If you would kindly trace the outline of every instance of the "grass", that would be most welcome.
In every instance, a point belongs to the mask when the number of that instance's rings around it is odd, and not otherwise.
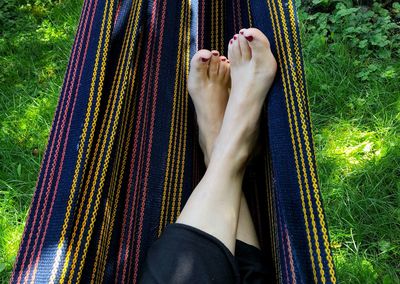
[[[400,283],[400,140],[400,102],[398,78],[400,74],[400,65],[398,59],[386,59],[373,63],[380,68],[375,68],[368,78],[361,80],[357,75],[365,69],[364,64],[354,64],[354,51],[343,41],[337,40],[329,44],[316,40],[315,35],[303,32],[304,53],[321,186],[330,230],[332,246],[340,283]],[[81,0],[40,3],[23,6],[20,1],[11,17],[13,24],[1,29],[0,46],[0,134],[0,283],[8,281],[17,252],[31,198],[34,190],[41,159],[45,147],[81,8]]]
[[[341,283],[400,283],[400,158],[400,99],[399,84],[396,78],[400,73],[400,63],[393,60],[374,62],[382,67],[363,82],[357,76],[363,67],[354,65],[355,54],[342,41],[318,45],[312,44],[314,35],[305,34],[303,40],[309,91],[319,173],[335,261]],[[396,76],[387,76],[389,68]]]
[[[11,273],[13,263],[17,253],[32,195],[34,190],[43,152],[45,148],[69,55],[78,21],[82,1],[72,0],[58,3],[47,2],[43,4],[39,1],[31,5],[10,5],[15,8],[8,15],[9,21],[13,21],[13,25],[8,27],[6,22],[0,30],[0,94],[0,283],[7,283]]]

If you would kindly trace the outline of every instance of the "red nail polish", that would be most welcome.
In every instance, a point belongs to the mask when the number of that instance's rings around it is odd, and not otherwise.
[[[230,41],[230,44],[234,43],[233,42],[232,38]]]
[[[211,53],[215,56],[218,56],[219,55],[218,52],[213,52]]]
[[[234,37],[234,40],[238,39],[237,38],[236,34]]]
[[[242,31],[240,31],[240,34],[243,35],[245,33]]]
[[[253,36],[249,36],[245,37],[250,43],[253,39]]]
[[[205,58],[201,58],[201,60],[204,62],[206,62],[210,59]]]
[[[221,61],[226,61],[226,58],[221,58]]]

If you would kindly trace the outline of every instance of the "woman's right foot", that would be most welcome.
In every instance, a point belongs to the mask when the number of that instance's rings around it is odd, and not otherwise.
[[[277,68],[277,64],[271,51],[269,42],[267,38],[260,30],[253,28],[240,30],[240,34],[236,34],[230,42],[228,49],[228,57],[230,61],[231,73],[231,92],[220,133],[217,139],[213,155],[217,159],[228,155],[230,160],[229,164],[238,166],[237,170],[243,170],[246,162],[256,142],[258,134],[258,123],[263,104],[267,94],[273,82]]]

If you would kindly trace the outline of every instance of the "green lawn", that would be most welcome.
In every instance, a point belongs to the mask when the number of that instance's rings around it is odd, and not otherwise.
[[[399,89],[400,65],[397,54],[378,59],[374,54],[367,54],[359,61],[359,50],[355,50],[345,38],[332,38],[328,41],[322,39],[310,28],[311,22],[302,19],[304,53],[320,179],[339,279],[341,283],[400,283],[400,94]],[[25,221],[55,109],[80,12],[81,0],[75,0],[54,2],[30,1],[31,5],[26,5],[27,0],[8,0],[0,6],[0,108],[0,283],[8,281],[17,252]],[[378,49],[385,52],[393,48],[389,45]]]

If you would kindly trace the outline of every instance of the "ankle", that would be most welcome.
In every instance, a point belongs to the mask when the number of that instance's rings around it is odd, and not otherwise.
[[[226,173],[232,177],[240,177],[244,174],[245,166],[246,168],[247,159],[249,155],[247,150],[242,148],[235,151],[233,147],[219,147],[216,145],[212,154],[209,158],[208,163],[208,167],[218,172],[220,170]]]

